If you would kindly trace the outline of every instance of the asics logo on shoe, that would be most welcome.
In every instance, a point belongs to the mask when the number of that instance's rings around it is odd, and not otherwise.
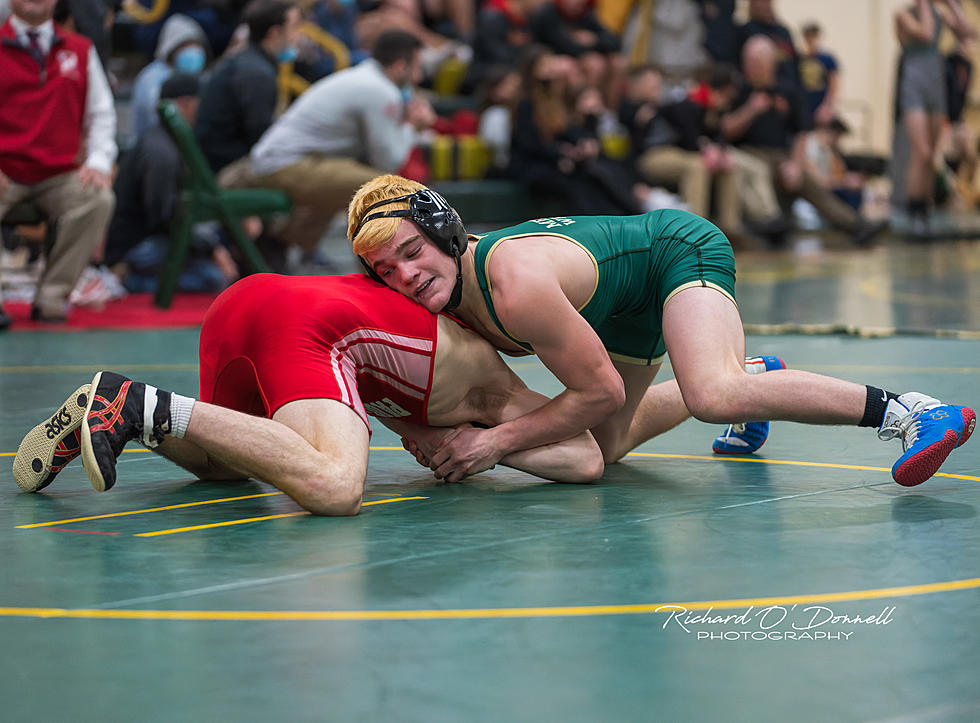
[[[61,433],[66,427],[70,426],[72,419],[71,415],[67,412],[67,407],[63,407],[56,415],[51,418],[49,422],[45,424],[46,435],[48,439],[55,439],[57,435]]]
[[[888,399],[888,398],[887,394],[883,391],[882,401],[884,401],[887,405]]]
[[[937,420],[946,418],[950,417],[949,416],[948,412],[944,409],[938,409],[932,412],[929,415],[932,419]]]
[[[115,425],[122,420],[122,410],[132,381],[128,380],[120,386],[117,396],[111,402],[100,395],[95,395],[95,401],[105,406],[97,411],[93,406],[89,414],[90,426],[90,432],[108,431],[112,432]],[[101,423],[91,424],[92,419],[99,419]]]

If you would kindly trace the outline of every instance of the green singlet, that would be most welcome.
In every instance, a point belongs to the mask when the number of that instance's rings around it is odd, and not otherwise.
[[[503,334],[526,350],[533,351],[529,344],[513,337],[498,319],[492,301],[492,286],[488,278],[489,257],[503,240],[532,236],[551,236],[565,239],[583,248],[592,258],[596,271],[595,287],[588,301],[578,310],[594,329],[613,360],[632,364],[647,365],[659,364],[667,353],[661,328],[664,305],[673,295],[684,289],[695,286],[714,287],[734,303],[735,270],[733,252],[729,241],[717,227],[701,217],[684,211],[660,210],[637,216],[615,217],[609,216],[557,217],[536,219],[480,236],[474,249],[476,275],[490,316]]]

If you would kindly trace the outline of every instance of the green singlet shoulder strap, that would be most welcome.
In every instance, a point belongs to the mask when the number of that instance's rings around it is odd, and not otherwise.
[[[476,239],[476,244],[474,248],[474,262],[476,277],[483,296],[486,307],[493,322],[501,333],[521,348],[532,353],[533,349],[530,345],[517,339],[510,334],[500,321],[494,308],[488,274],[488,264],[490,255],[500,242],[507,239],[511,235],[496,232],[480,236],[471,236],[471,239]]]

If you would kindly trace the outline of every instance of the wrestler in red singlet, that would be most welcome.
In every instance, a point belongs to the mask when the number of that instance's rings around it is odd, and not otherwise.
[[[209,308],[203,323],[200,342],[200,400],[247,413],[270,417],[284,404],[301,399],[321,398],[337,400],[354,409],[369,427],[367,414],[378,417],[399,417],[418,424],[427,424],[427,408],[432,379],[437,330],[437,317],[404,296],[361,275],[301,277],[259,274],[244,278],[222,293]]]

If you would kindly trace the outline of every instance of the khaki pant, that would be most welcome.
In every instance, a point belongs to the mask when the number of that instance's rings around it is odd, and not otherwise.
[[[671,146],[660,146],[645,151],[637,161],[637,166],[646,179],[653,182],[678,183],[681,198],[693,213],[707,218],[710,214],[712,184],[714,180],[718,225],[725,229],[733,230],[740,228],[737,180],[736,174],[731,172],[720,172],[712,174],[705,166],[700,153]]]
[[[82,188],[77,171],[53,177],[32,185],[12,183],[0,197],[0,220],[14,204],[24,201],[34,202],[55,228],[54,241],[46,256],[45,269],[39,281],[34,304],[42,316],[58,317],[63,315],[69,294],[104,236],[115,206],[115,198],[111,189]]]
[[[776,194],[774,179],[767,162],[740,149],[730,148],[730,152],[734,161],[739,201],[743,215],[751,221],[763,222],[772,220],[782,214]]]
[[[851,232],[857,228],[861,219],[855,210],[821,185],[813,175],[804,169],[802,176],[802,184],[799,189],[791,193],[783,191],[784,195],[803,198],[814,206],[823,218],[832,225],[840,230]],[[768,165],[773,178],[780,178],[779,166],[791,157],[787,151],[775,148],[751,147],[745,146],[743,150],[763,161]]]
[[[309,154],[299,161],[270,174],[260,175],[255,173],[248,158],[241,159],[227,167],[220,173],[218,181],[222,187],[257,187],[278,189],[286,193],[293,203],[288,222],[278,234],[286,243],[307,250],[315,249],[335,214],[345,211],[354,193],[360,186],[380,174],[377,170],[349,158],[329,157],[316,154]]]

